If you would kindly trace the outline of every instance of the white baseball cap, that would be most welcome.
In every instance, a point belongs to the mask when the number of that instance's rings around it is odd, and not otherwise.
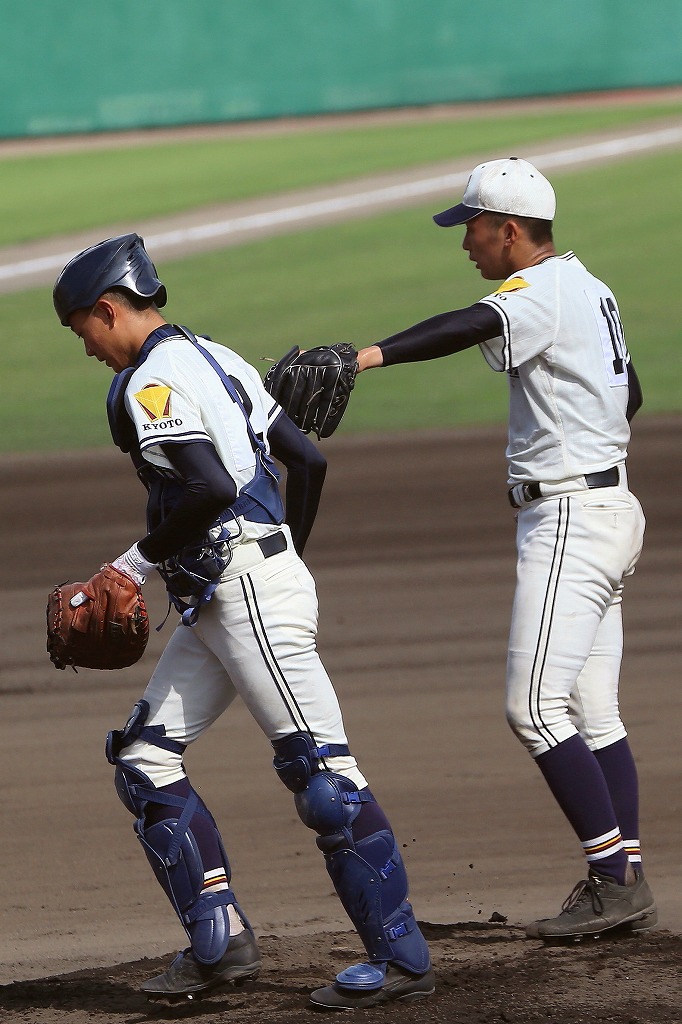
[[[478,165],[471,174],[461,203],[432,217],[437,225],[447,227],[465,223],[484,211],[500,213],[552,221],[556,211],[556,198],[552,185],[531,163],[516,157],[492,161]]]

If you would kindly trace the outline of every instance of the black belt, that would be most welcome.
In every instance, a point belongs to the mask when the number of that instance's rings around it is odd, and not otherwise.
[[[619,482],[619,471],[618,467],[613,467],[607,470],[595,473],[585,474],[584,478],[588,489],[592,489],[604,487],[617,486]],[[521,491],[526,502],[534,501],[542,497],[542,483],[535,481],[522,485]],[[508,493],[509,500],[513,508],[517,508],[521,507],[516,501],[513,494],[514,488],[511,488]]]
[[[286,535],[281,531],[279,531],[257,540],[258,545],[266,559],[274,555],[285,551],[288,547]]]

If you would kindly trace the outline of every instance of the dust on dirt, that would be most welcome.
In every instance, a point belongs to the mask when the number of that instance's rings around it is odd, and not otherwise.
[[[593,1020],[613,1024],[658,1024],[682,1020],[682,938],[658,933],[608,941],[604,938],[575,946],[549,946],[525,940],[520,930],[493,923],[440,925],[421,923],[432,952],[437,978],[437,992],[426,1000],[353,1011],[355,1019],[442,1024],[576,1024]],[[103,1020],[116,1024],[203,1019],[220,1024],[274,1024],[319,1022],[324,1014],[308,1005],[308,992],[332,979],[340,960],[363,959],[354,933],[310,937],[260,936],[263,968],[259,978],[240,987],[225,988],[199,1001],[172,1005],[149,1001],[136,989],[141,980],[166,968],[168,959],[151,959],[15,984],[0,990],[0,1007],[15,1021],[49,1024]]]

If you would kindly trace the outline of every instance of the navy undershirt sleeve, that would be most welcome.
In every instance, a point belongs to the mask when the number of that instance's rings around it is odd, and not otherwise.
[[[436,315],[377,343],[383,354],[383,364],[388,365],[433,359],[453,354],[501,335],[503,330],[500,316],[492,307],[484,303],[477,303],[469,307]]]
[[[161,524],[150,532],[137,546],[144,557],[155,563],[166,560],[207,530],[225,508],[234,502],[237,496],[236,484],[220,459],[211,441],[191,443],[168,442],[161,445],[161,449],[184,484],[184,491],[182,499]]]
[[[295,548],[298,554],[302,554],[316,516],[327,467],[326,459],[314,444],[291,420],[285,413],[281,413],[267,433],[272,455],[286,467],[287,473],[285,499],[286,521],[291,530]]]
[[[643,397],[640,382],[631,359],[627,366],[628,378],[628,400],[626,414],[629,423],[641,407],[643,403]]]

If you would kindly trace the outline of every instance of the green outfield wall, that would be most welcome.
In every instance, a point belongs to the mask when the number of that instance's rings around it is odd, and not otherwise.
[[[238,0],[23,0],[0,0],[2,51],[0,66],[0,138],[251,119],[375,108],[677,84],[682,82],[682,0],[527,0],[519,5],[501,0]]]

